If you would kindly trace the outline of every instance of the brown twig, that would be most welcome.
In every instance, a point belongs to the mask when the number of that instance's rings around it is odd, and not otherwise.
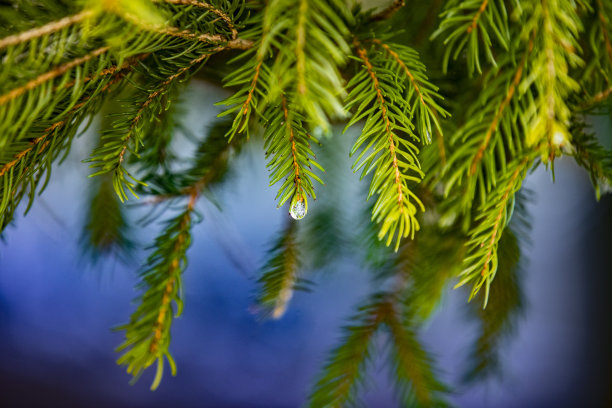
[[[478,21],[481,15],[485,10],[488,4],[488,0],[483,0],[479,9],[475,15],[474,16],[472,22],[468,27],[466,32],[470,33],[476,28]]]
[[[84,20],[94,15],[94,12],[90,10],[85,10],[80,13],[70,16],[65,17],[61,19],[47,24],[40,27],[37,27],[27,31],[0,39],[0,49],[10,46],[15,45],[37,38],[56,32],[64,28]]]
[[[394,0],[391,4],[384,9],[377,13],[371,16],[370,21],[380,21],[385,20],[390,18],[405,5],[405,0]]]
[[[0,96],[0,106],[20,96],[26,92],[48,81],[56,78],[62,75],[71,69],[107,52],[110,48],[109,46],[105,46],[99,48],[84,56],[75,59],[57,67],[52,70],[38,76],[24,85],[12,90],[6,94]]]
[[[518,166],[511,177],[508,183],[508,186],[502,197],[501,202],[502,204],[495,219],[495,221],[492,232],[491,238],[487,247],[487,252],[481,273],[481,276],[485,276],[489,269],[489,264],[491,260],[498,235],[501,235],[503,215],[505,213],[509,198],[510,195],[515,187],[515,184],[524,167],[529,161],[529,157],[525,157]]]

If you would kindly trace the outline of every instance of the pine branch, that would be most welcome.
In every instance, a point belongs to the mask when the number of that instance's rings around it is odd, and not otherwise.
[[[439,28],[430,37],[434,39],[446,34],[444,42],[446,47],[443,62],[443,71],[447,71],[451,53],[454,61],[466,50],[468,72],[470,75],[476,70],[479,74],[482,73],[481,62],[481,54],[484,53],[488,61],[495,66],[496,62],[494,55],[494,46],[501,46],[504,50],[508,50],[510,42],[510,35],[508,19],[508,13],[505,2],[501,0],[487,0],[475,1],[451,0],[446,5]]]
[[[398,299],[392,294],[381,292],[371,296],[367,304],[359,308],[357,313],[351,320],[351,325],[344,328],[344,336],[339,346],[333,350],[324,369],[309,398],[309,407],[340,407],[356,405],[358,388],[364,381],[363,374],[373,352],[373,340],[378,331],[384,328],[388,331],[391,343],[391,357],[398,395],[402,405],[407,406],[415,399],[419,406],[437,406],[444,405],[439,395],[445,388],[434,378],[430,359],[422,349],[415,334],[403,319],[396,305]]]
[[[295,290],[300,282],[299,277],[299,265],[300,267],[297,239],[297,223],[291,220],[286,225],[274,244],[268,253],[268,259],[262,269],[262,273],[257,282],[260,288],[257,298],[257,302],[265,316],[270,316],[274,319],[279,319],[284,315]]]
[[[524,302],[521,286],[521,268],[520,264],[521,254],[518,237],[529,228],[525,225],[517,227],[516,219],[521,216],[520,212],[524,210],[524,200],[517,196],[517,211],[510,226],[509,230],[505,232],[499,241],[498,250],[499,264],[495,279],[490,288],[490,294],[486,309],[477,306],[471,307],[472,311],[480,322],[480,328],[477,340],[470,354],[467,368],[463,377],[464,381],[470,383],[496,375],[500,375],[500,349],[503,343],[515,332],[517,321],[523,312]],[[513,232],[515,228],[519,228],[519,236]],[[483,300],[484,296],[481,291],[479,297]]]
[[[32,139],[27,143],[17,142],[2,150],[0,154],[0,177],[2,181],[0,189],[0,230],[4,229],[12,219],[13,215],[23,196],[27,193],[29,197],[28,210],[33,202],[36,191],[40,181],[46,177],[42,190],[49,179],[52,164],[54,160],[62,154],[66,154],[72,139],[75,135],[79,125],[85,118],[98,110],[105,93],[111,90],[113,86],[122,80],[129,71],[128,67],[124,70],[120,70],[110,77],[104,77],[99,81],[88,88],[80,102],[68,108],[62,107],[65,113],[61,114],[58,120],[46,128],[41,136]]]
[[[186,252],[191,243],[191,230],[195,205],[198,195],[195,189],[190,196],[185,208],[179,215],[167,222],[164,232],[156,238],[153,252],[149,257],[141,274],[143,294],[140,298],[140,305],[133,314],[129,323],[117,329],[125,331],[125,341],[116,349],[124,354],[118,359],[118,364],[127,366],[127,372],[138,378],[146,368],[157,362],[157,371],[150,389],[155,390],[159,385],[162,378],[164,367],[164,358],[169,362],[173,376],[176,372],[176,366],[169,352],[170,330],[173,318],[181,315],[183,305],[181,295],[181,276],[186,267]]]
[[[84,252],[94,264],[101,259],[110,255],[114,256],[123,261],[128,257],[130,250],[134,247],[134,243],[128,238],[129,225],[119,200],[114,191],[111,177],[99,177],[96,184],[91,186],[91,190],[85,223],[80,240]]]
[[[333,350],[309,398],[308,406],[313,407],[342,407],[354,405],[356,399],[355,395],[357,388],[364,382],[364,372],[367,364],[371,357],[373,350],[372,342],[375,335],[385,318],[386,306],[382,295],[376,295],[365,305],[360,307],[356,315],[350,319],[350,325],[343,328],[344,334],[340,345]]]
[[[292,100],[281,95],[281,106],[270,106],[266,111],[266,116],[271,119],[267,124],[264,135],[264,147],[266,151],[266,158],[272,156],[267,165],[270,170],[270,186],[284,179],[284,181],[277,194],[279,208],[291,198],[291,209],[300,202],[304,205],[304,216],[307,211],[307,195],[316,200],[313,184],[313,179],[323,184],[322,180],[310,170],[312,164],[320,170],[324,171],[314,159],[314,154],[309,145],[309,139],[317,140],[307,134],[303,126],[304,119],[299,113],[288,110]]]
[[[534,85],[538,92],[538,97],[535,102],[536,108],[531,112],[528,120],[529,130],[526,135],[526,146],[537,146],[546,141],[547,146],[543,154],[544,160],[553,159],[559,149],[568,143],[569,135],[567,127],[571,112],[566,101],[569,95],[579,89],[579,84],[569,75],[569,68],[581,65],[583,61],[577,54],[579,47],[577,39],[582,29],[582,24],[576,11],[576,3],[570,0],[547,0],[535,3],[524,11],[530,16],[523,29],[525,37],[535,32],[534,45],[534,57],[529,66],[529,75],[521,85],[522,90]]]
[[[351,155],[361,148],[354,166],[355,172],[363,167],[362,178],[374,170],[368,198],[377,193],[378,197],[371,218],[382,225],[379,235],[379,240],[386,236],[387,245],[396,240],[395,248],[398,249],[401,238],[414,235],[419,226],[416,216],[417,206],[424,212],[424,207],[419,199],[408,187],[409,182],[419,182],[423,176],[417,157],[418,147],[407,137],[419,142],[419,137],[412,132],[413,124],[405,112],[411,108],[404,103],[402,86],[397,84],[395,71],[387,66],[387,60],[375,53],[371,58],[366,50],[357,40],[354,45],[358,56],[363,65],[360,70],[350,81],[348,86],[350,90],[346,110],[356,106],[357,110],[346,128],[365,118],[366,122],[361,134],[351,150]],[[399,136],[398,131],[408,136]]]
[[[246,132],[248,136],[250,118],[253,112],[259,110],[260,114],[265,107],[266,94],[271,84],[270,69],[264,62],[268,59],[270,49],[278,34],[273,24],[279,13],[279,0],[271,0],[266,6],[263,13],[255,13],[250,23],[253,28],[244,32],[242,37],[255,43],[252,47],[229,63],[245,60],[247,61],[224,78],[224,87],[237,87],[238,91],[228,98],[217,104],[229,106],[229,108],[217,116],[235,115],[232,127],[226,136],[231,140],[238,134]]]
[[[102,138],[101,144],[92,154],[90,167],[99,169],[93,176],[112,172],[114,185],[117,193],[122,202],[128,199],[127,190],[137,197],[134,188],[136,183],[142,183],[124,168],[123,164],[128,151],[137,154],[138,147],[143,143],[143,138],[150,127],[155,125],[154,121],[158,113],[167,110],[167,103],[162,105],[160,100],[182,81],[189,79],[188,73],[202,64],[218,49],[213,49],[193,58],[175,59],[171,62],[157,67],[158,73],[168,75],[161,83],[157,77],[151,77],[142,87],[142,89],[150,90],[138,98],[131,111],[124,112],[121,119],[117,120],[111,130],[105,133]]]
[[[484,303],[485,308],[489,297],[489,290],[498,268],[498,244],[503,232],[511,218],[516,193],[519,189],[525,176],[533,161],[529,155],[507,164],[506,170],[499,176],[499,182],[486,201],[481,203],[475,220],[476,224],[469,233],[470,238],[467,244],[467,254],[464,260],[465,267],[460,276],[460,280],[455,287],[459,287],[473,281],[473,285],[470,296],[470,300],[477,294],[483,285],[485,286]]]
[[[388,310],[385,322],[388,329],[392,342],[390,358],[399,399],[402,406],[416,406],[420,407],[447,406],[441,398],[440,394],[446,391],[446,387],[441,384],[436,378],[431,367],[432,362],[430,358],[422,348],[414,330],[407,322],[402,322],[402,318],[393,303],[387,303]]]
[[[592,184],[595,189],[596,197],[599,201],[602,192],[609,192],[612,185],[612,151],[606,149],[601,146],[594,134],[586,132],[587,128],[586,124],[575,119],[571,128],[572,134],[572,142],[574,149],[572,154],[577,163],[588,171]]]

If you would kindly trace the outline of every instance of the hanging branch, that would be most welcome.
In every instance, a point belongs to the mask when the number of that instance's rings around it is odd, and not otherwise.
[[[127,372],[138,378],[147,367],[157,362],[156,374],[150,389],[154,390],[159,386],[164,370],[164,359],[168,361],[172,375],[176,375],[176,366],[169,350],[171,325],[174,318],[181,315],[183,306],[181,295],[181,276],[187,265],[186,252],[191,243],[191,233],[195,204],[199,193],[194,190],[190,195],[185,208],[180,214],[167,222],[164,232],[157,237],[153,246],[154,250],[148,259],[140,275],[144,292],[140,298],[140,305],[133,314],[128,324],[117,328],[125,332],[125,341],[116,349],[124,354],[118,359],[118,364],[127,366]]]
[[[285,227],[268,253],[268,259],[262,269],[262,273],[257,282],[260,287],[256,300],[257,304],[261,309],[265,316],[269,316],[274,319],[278,319],[282,317],[286,311],[295,290],[301,288],[298,285],[300,282],[298,273],[300,264],[299,259],[299,254],[297,242],[297,223],[293,221],[288,221]]]
[[[365,118],[366,122],[360,136],[351,150],[351,155],[362,149],[355,161],[354,171],[363,168],[362,178],[374,170],[368,198],[377,193],[378,197],[373,208],[372,219],[382,224],[379,234],[379,240],[386,236],[386,244],[390,245],[394,238],[396,251],[401,239],[409,236],[413,237],[419,226],[416,216],[417,206],[424,212],[424,206],[419,199],[408,187],[409,182],[419,182],[423,176],[417,157],[418,147],[408,137],[416,141],[420,141],[419,137],[413,133],[411,118],[405,114],[411,107],[407,105],[402,95],[403,89],[393,81],[393,72],[379,55],[370,58],[367,51],[356,39],[354,44],[357,54],[363,65],[359,72],[351,79],[348,85],[350,92],[347,99],[347,110],[356,106],[357,110],[346,128]],[[408,136],[400,137],[398,131]],[[389,99],[399,106],[388,103]]]

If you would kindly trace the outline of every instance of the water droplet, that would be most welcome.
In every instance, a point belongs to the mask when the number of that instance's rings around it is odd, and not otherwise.
[[[297,220],[304,218],[307,212],[305,203],[303,199],[300,199],[293,204],[290,209],[290,213],[291,217]]]

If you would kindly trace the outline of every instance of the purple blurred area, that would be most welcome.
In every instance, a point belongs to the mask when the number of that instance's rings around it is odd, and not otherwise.
[[[88,267],[81,254],[79,241],[86,203],[87,166],[79,162],[89,154],[93,135],[84,135],[78,142],[66,162],[54,170],[52,181],[26,218],[20,216],[0,247],[0,407],[302,407],[310,387],[329,350],[337,341],[342,324],[368,292],[370,274],[349,258],[331,273],[316,275],[314,292],[296,294],[286,315],[279,321],[260,321],[252,312],[255,273],[286,212],[275,208],[274,189],[269,187],[262,153],[256,146],[241,156],[234,179],[215,195],[224,211],[202,201],[203,222],[195,227],[188,269],[184,275],[185,313],[173,324],[171,349],[179,367],[177,378],[166,372],[160,389],[150,392],[151,371],[132,386],[128,375],[116,363],[115,349],[123,335],[110,329],[126,321],[134,306],[137,261],[127,265],[109,262],[96,269]],[[612,266],[612,200],[610,195],[597,204],[586,173],[565,157],[556,164],[556,184],[542,167],[528,177],[527,186],[536,193],[536,200],[530,207],[533,217],[532,245],[524,250],[529,260],[525,272],[524,288],[528,305],[516,334],[503,350],[504,379],[455,390],[450,399],[458,407],[612,407]],[[475,334],[473,323],[465,319],[465,292],[448,288],[442,305],[421,335],[423,342],[434,355],[445,380],[456,385]],[[370,382],[364,398],[369,407],[397,407],[382,355],[369,370]],[[186,121],[199,130],[216,112],[189,112]],[[210,97],[199,84],[191,94],[192,106],[210,106]],[[138,242],[151,242],[157,226],[153,225],[138,234]],[[359,176],[350,176],[356,184]]]

